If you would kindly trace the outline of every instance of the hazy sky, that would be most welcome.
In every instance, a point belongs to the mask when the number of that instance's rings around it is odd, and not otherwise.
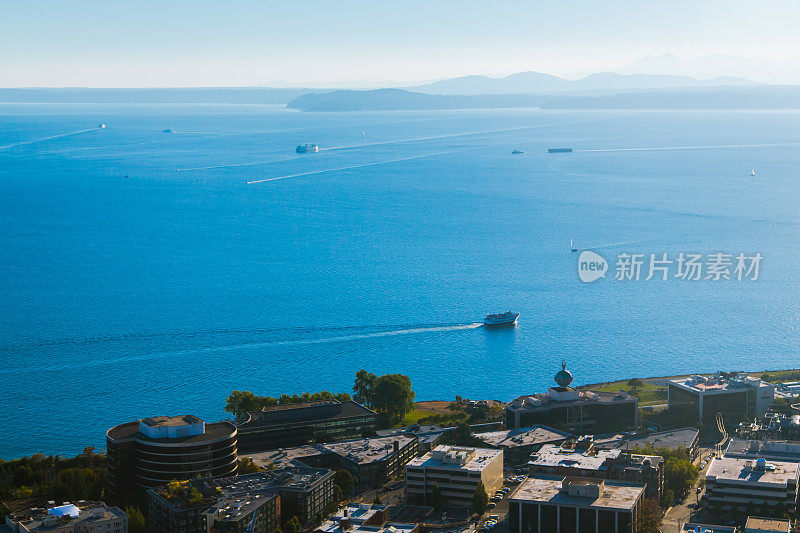
[[[671,52],[685,58],[721,53],[789,60],[800,60],[800,2],[795,0],[761,1],[717,0],[621,1],[534,1],[507,3],[483,1],[308,1],[303,2],[168,0],[153,1],[77,0],[0,0],[0,86],[157,86],[250,85],[275,81],[332,83],[359,80],[426,80],[468,74],[502,75],[525,70],[564,74],[619,66],[644,56]]]

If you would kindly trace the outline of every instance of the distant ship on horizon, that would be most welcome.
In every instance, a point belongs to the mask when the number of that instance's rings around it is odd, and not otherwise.
[[[515,154],[523,154],[524,152],[517,149],[515,149],[510,153]]]
[[[303,145],[298,145],[296,148],[296,153],[300,154],[305,153],[313,152],[317,152],[320,150],[319,149],[318,145],[314,144],[307,144]]]
[[[568,148],[549,148],[547,149],[548,153],[569,153],[574,152],[572,148],[566,147]]]
[[[494,314],[488,314],[483,321],[483,325],[492,327],[507,326],[515,325],[520,314],[508,311],[504,313]]]

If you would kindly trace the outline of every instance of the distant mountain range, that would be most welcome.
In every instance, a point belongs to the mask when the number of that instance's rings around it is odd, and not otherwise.
[[[760,84],[744,78],[724,77],[703,80],[687,76],[655,74],[622,74],[607,72],[593,74],[574,81],[548,74],[530,71],[514,74],[500,78],[495,78],[477,75],[454,78],[417,86],[403,88],[410,91],[431,94],[457,95],[510,94],[547,94],[613,92],[621,91],[723,86],[752,86]]]

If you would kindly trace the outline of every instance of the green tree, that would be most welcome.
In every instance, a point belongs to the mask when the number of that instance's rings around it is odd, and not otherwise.
[[[627,381],[627,385],[632,389],[637,389],[635,390],[642,389],[645,385],[645,383],[639,378],[633,378]]]
[[[378,378],[373,374],[368,372],[364,369],[362,369],[357,372],[353,388],[353,400],[369,408],[372,408],[372,397],[373,389]]]
[[[379,415],[379,424],[386,427],[396,424],[404,417],[406,413],[413,409],[413,400],[415,395],[411,387],[411,382],[408,376],[400,374],[389,374],[378,377],[371,393],[372,406]]]
[[[434,482],[428,504],[433,507],[434,511],[438,513],[440,511],[443,501],[442,494],[440,489],[438,483]]]
[[[675,494],[672,489],[668,489],[663,492],[662,497],[662,504],[661,502],[662,507],[666,508],[672,505],[675,499]]]
[[[238,459],[238,471],[237,469],[239,475],[256,473],[264,470],[256,464],[254,462],[251,457],[242,457]]]
[[[479,514],[483,514],[485,511],[489,501],[489,497],[482,482],[479,482],[476,490],[472,498],[472,512]]]
[[[147,530],[145,519],[143,514],[139,508],[131,506],[127,506],[124,510],[128,516],[128,529],[129,533],[145,533]]]
[[[342,469],[336,471],[334,478],[334,484],[340,487],[343,495],[348,497],[352,495],[355,484],[355,478],[349,471]]]
[[[656,500],[650,498],[643,500],[638,519],[638,531],[641,533],[658,533],[661,529],[663,517],[663,511]]]
[[[284,531],[286,533],[302,533],[302,527],[299,520],[297,516],[293,516],[286,524]]]

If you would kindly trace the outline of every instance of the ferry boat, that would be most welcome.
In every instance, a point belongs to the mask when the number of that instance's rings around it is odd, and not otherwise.
[[[547,149],[548,153],[569,153],[573,152],[573,148],[549,148]]]
[[[505,326],[511,326],[516,324],[519,314],[508,311],[507,312],[498,314],[488,314],[482,323],[486,326],[494,327]]]
[[[314,144],[307,144],[303,145],[298,145],[296,148],[296,153],[300,154],[305,153],[313,152],[317,152],[320,150],[319,149],[318,145]]]
[[[173,130],[168,128],[161,131],[164,133],[173,133]]]
[[[105,123],[101,123],[97,125],[98,129],[101,129],[106,128],[106,124]]]
[[[515,149],[510,153],[515,154],[523,154],[524,152],[517,149]]]

